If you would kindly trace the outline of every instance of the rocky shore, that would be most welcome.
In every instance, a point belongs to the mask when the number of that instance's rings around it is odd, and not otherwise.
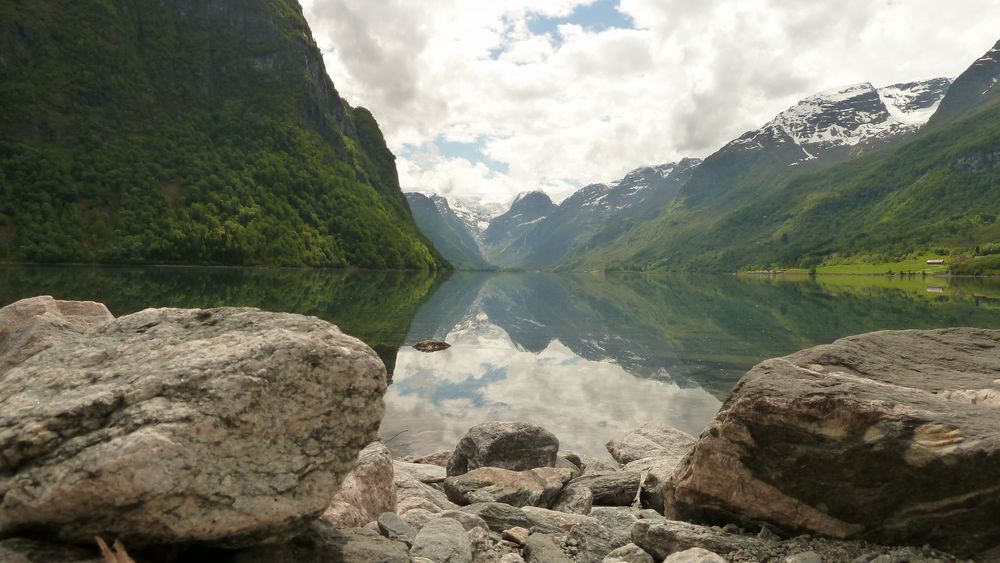
[[[205,310],[151,309],[116,319],[101,304],[37,297],[0,308],[0,562],[307,562],[317,561],[481,563],[551,562],[610,563],[769,561],[800,563],[847,561],[886,563],[1000,559],[1000,331],[960,329],[871,333],[761,363],[745,375],[708,429],[699,437],[651,422],[607,443],[608,458],[590,458],[560,449],[559,438],[540,426],[496,420],[475,426],[450,450],[397,460],[378,438],[386,371],[370,348],[317,318],[233,308]],[[103,556],[94,537],[111,544]]]

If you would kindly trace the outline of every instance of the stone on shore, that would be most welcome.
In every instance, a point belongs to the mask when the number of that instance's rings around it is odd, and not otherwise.
[[[616,530],[599,523],[583,522],[573,527],[570,532],[568,542],[576,547],[577,552],[575,558],[578,563],[600,563],[608,553],[631,542],[629,530]]]
[[[576,563],[575,560],[565,553],[561,547],[557,536],[549,534],[542,534],[536,533],[529,536],[523,550],[524,558],[527,563]]]
[[[396,510],[398,514],[403,515],[414,509],[422,509],[434,513],[438,513],[444,510],[458,509],[458,505],[448,500],[445,493],[430,485],[420,481],[418,477],[406,472],[395,472],[394,479],[396,490]]]
[[[640,473],[642,485],[641,501],[643,506],[657,511],[662,514],[664,510],[664,500],[667,495],[666,489],[673,474],[680,462],[681,458],[668,457],[666,458],[645,458],[628,463],[624,468],[625,473],[632,471]]]
[[[634,524],[631,531],[631,540],[659,561],[674,553],[695,547],[702,548],[717,554],[727,554],[738,550],[756,548],[762,541],[757,539],[725,532],[720,529],[682,522],[663,519],[643,519]]]
[[[683,551],[676,552],[664,559],[663,563],[725,563],[725,559],[719,555],[710,551],[698,547],[694,547]]]
[[[382,442],[373,442],[359,452],[357,465],[343,480],[329,507],[324,512],[322,517],[330,522],[337,528],[361,527],[376,520],[382,513],[396,511],[396,491],[393,475],[393,463],[388,450]]]
[[[851,337],[759,364],[743,377],[717,417],[673,475],[666,502],[667,516],[688,520],[765,522],[785,531],[807,531],[839,538],[859,538],[888,545],[927,544],[965,556],[1000,545],[1000,360],[1000,330],[948,329],[929,331],[886,331]]]
[[[588,487],[581,485],[574,487],[568,487],[562,492],[551,509],[562,512],[581,514],[588,514],[591,510],[593,503],[593,493]]]
[[[518,471],[554,466],[559,444],[558,439],[548,431],[536,425],[520,422],[504,422],[492,421],[477,425],[470,429],[460,441],[448,463],[447,472],[448,476],[456,476],[481,467],[493,467]]]
[[[426,523],[417,534],[410,551],[411,556],[424,557],[438,563],[472,563],[472,545],[466,531],[459,522],[448,518],[438,518]]]
[[[393,512],[386,512],[378,517],[377,523],[380,534],[391,540],[404,542],[411,547],[417,532],[405,521],[400,516]]]
[[[630,543],[613,550],[602,560],[602,563],[655,563],[653,558],[647,552],[633,543]]]
[[[410,476],[423,483],[431,484],[443,482],[447,476],[445,468],[437,465],[393,460],[393,468],[394,474],[401,474]]]
[[[435,465],[446,468],[449,461],[453,454],[453,450],[445,450],[421,456],[408,456],[403,459],[405,462],[417,464],[422,464]]]
[[[568,469],[545,467],[522,471],[513,471],[491,467],[481,467],[458,476],[447,478],[444,482],[444,489],[450,501],[463,505],[479,502],[500,502],[518,507],[531,506],[551,507],[564,487],[569,481],[572,474]]]
[[[584,487],[589,489],[592,495],[592,506],[629,506],[633,504],[639,492],[641,473],[633,471],[619,471],[617,472],[593,473],[584,475],[571,481],[564,490],[563,495],[567,494],[574,487]]]
[[[208,560],[223,563],[299,563],[332,561],[339,562],[393,563],[410,563],[411,559],[406,544],[388,539],[369,529],[357,528],[338,530],[333,528],[328,522],[317,520],[302,534],[287,543],[281,544],[263,545],[230,552],[215,553]]]
[[[289,538],[326,509],[361,448],[375,439],[383,410],[382,399],[386,383],[385,368],[373,350],[324,321],[299,315],[267,313],[245,307],[207,310],[151,309],[95,325],[90,331],[70,333],[6,371],[0,383],[0,536],[23,528],[47,533],[54,539],[89,542],[98,534],[127,537],[131,545],[197,542],[241,545]]]
[[[616,461],[623,465],[645,458],[660,458],[673,459],[677,462],[690,451],[696,442],[696,438],[685,432],[663,424],[647,423],[619,438],[609,441],[606,445],[606,449]]]
[[[596,519],[586,515],[580,514],[562,512],[536,507],[523,507],[522,510],[528,517],[533,522],[552,528],[559,529],[568,533],[575,525],[586,522],[599,523]]]

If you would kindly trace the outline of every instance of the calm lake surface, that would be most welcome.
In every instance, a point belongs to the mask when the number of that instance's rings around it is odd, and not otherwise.
[[[704,429],[741,375],[759,361],[845,336],[874,330],[960,326],[1000,328],[1000,279],[833,277],[809,278],[616,274],[476,273],[433,274],[213,268],[0,267],[0,306],[34,294],[104,302],[116,316],[151,307],[247,306],[312,315],[331,321],[375,348],[393,374],[381,434],[396,455],[421,454],[451,448],[471,425],[491,419],[538,422],[559,436],[563,449],[604,456],[604,442],[647,421],[664,422],[697,434]],[[449,350],[424,355],[408,345],[430,337],[452,343]]]

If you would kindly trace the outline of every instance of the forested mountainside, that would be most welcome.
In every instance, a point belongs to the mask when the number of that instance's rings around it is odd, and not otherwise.
[[[485,270],[494,269],[482,255],[477,239],[469,224],[453,210],[446,198],[436,195],[428,196],[418,193],[406,193],[406,197],[419,230],[429,239],[443,256],[456,268],[466,270]]]
[[[882,103],[889,119],[858,119],[853,131],[843,126],[843,112],[839,122],[813,128],[788,126],[789,118],[806,106],[824,107],[813,97],[784,113],[761,129],[745,134],[705,160],[682,189],[676,201],[654,220],[642,223],[610,241],[569,257],[559,266],[568,269],[649,269],[727,271],[755,265],[813,266],[833,256],[866,255],[885,261],[925,248],[963,249],[1000,239],[996,219],[1000,209],[1000,109],[994,86],[1000,77],[999,44],[944,90],[941,79],[874,90],[867,85],[820,94],[834,106],[846,104],[869,109],[873,90]],[[938,104],[941,110],[915,133],[913,127],[930,118]],[[884,140],[881,150],[872,141]],[[822,116],[813,123],[829,122]],[[901,135],[884,135],[896,129]],[[945,94],[935,100],[935,90]]]
[[[437,268],[447,264],[416,228],[399,184],[394,160],[371,113],[343,102],[328,75],[297,0],[10,0],[0,4],[0,220],[0,260],[54,262],[247,264],[387,268]]]

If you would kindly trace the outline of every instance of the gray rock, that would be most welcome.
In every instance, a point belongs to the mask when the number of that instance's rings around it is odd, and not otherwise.
[[[317,520],[309,527],[308,531],[288,543],[263,545],[226,553],[224,558],[218,559],[227,563],[300,563],[325,561],[346,562],[363,561],[367,563],[410,563],[410,556],[404,543],[388,539],[371,530],[358,528],[339,530],[334,529],[328,522]]]
[[[616,461],[624,465],[645,458],[662,458],[674,460],[675,464],[690,451],[696,442],[696,438],[685,432],[663,424],[647,423],[619,438],[609,441],[606,445],[606,449]]]
[[[559,544],[558,537],[554,535],[536,533],[529,536],[523,550],[524,558],[527,563],[575,563],[573,558],[570,558],[562,549]]]
[[[669,486],[670,479],[680,462],[680,458],[667,457],[665,458],[645,458],[629,463],[623,468],[625,472],[632,471],[639,472],[641,476],[642,488],[641,501],[643,506],[653,509],[662,514],[664,510],[664,500],[666,496],[665,487]]]
[[[662,563],[725,563],[725,559],[719,555],[710,551],[698,547],[694,547],[671,554]]]
[[[633,543],[629,543],[613,550],[603,559],[602,563],[654,563],[654,558],[644,550]]]
[[[450,501],[463,505],[479,502],[500,502],[518,507],[527,506],[551,507],[562,490],[571,477],[571,472],[566,469],[547,467],[521,471],[514,471],[490,467],[481,467],[458,476],[450,477],[444,481],[444,489]]]
[[[443,482],[447,476],[445,468],[437,465],[420,463],[412,463],[403,461],[393,460],[393,469],[395,474],[409,476],[423,483],[430,484]]]
[[[629,471],[611,472],[586,474],[570,482],[566,489],[583,486],[591,490],[592,496],[592,505],[597,506],[631,506],[639,491],[641,473]]]
[[[393,463],[388,450],[382,442],[373,442],[359,453],[356,467],[346,476],[330,504],[324,512],[322,517],[330,522],[337,528],[346,528],[361,527],[375,521],[382,513],[396,511],[396,490],[393,474]]]
[[[567,459],[558,456],[555,463],[555,467],[558,468],[565,469],[570,471],[571,479],[576,478],[582,475],[582,469]]]
[[[581,466],[582,474],[586,475],[598,473],[603,473],[616,472],[622,469],[618,463],[610,459],[601,459],[593,457],[581,457]]]
[[[516,471],[521,471],[541,467],[554,467],[559,442],[555,436],[539,426],[521,422],[501,422],[493,421],[480,424],[471,428],[458,444],[448,464],[447,471],[448,476],[456,476],[480,467],[494,467]]]
[[[209,310],[155,309],[128,315],[57,343],[14,366],[0,380],[0,536],[22,528],[48,531],[55,538],[89,543],[96,534],[128,537],[130,547],[151,543],[213,542],[232,546],[290,538],[326,508],[342,480],[353,467],[360,448],[374,440],[383,410],[382,399],[386,383],[384,365],[370,348],[324,321],[299,315],[266,313],[254,309],[229,308]]]
[[[580,456],[574,452],[570,451],[561,451],[557,453],[557,458],[565,460],[582,470],[584,465]]]
[[[697,547],[719,554],[726,554],[738,550],[759,547],[761,540],[744,536],[729,534],[717,528],[713,528],[682,522],[663,519],[644,519],[636,522],[631,529],[631,540],[659,560],[673,553]]]
[[[502,556],[499,563],[526,563],[522,556],[515,553],[507,553]]]
[[[576,560],[580,563],[599,563],[613,550],[628,544],[632,541],[628,530],[615,530],[600,524],[584,522],[573,527],[569,535],[569,540],[577,546]]]
[[[477,503],[462,507],[460,511],[475,515],[485,521],[490,530],[500,533],[504,530],[515,527],[522,527],[530,529],[535,524],[522,509],[501,503],[490,502],[488,503]]]
[[[593,493],[587,486],[579,485],[574,487],[567,487],[560,495],[552,507],[556,511],[581,514],[588,514],[591,510],[593,503]]]
[[[96,545],[90,548],[22,538],[9,538],[0,540],[0,560],[4,563],[105,563],[105,559],[101,557]]]
[[[568,513],[536,507],[523,507],[522,510],[527,516],[536,526],[540,525],[552,529],[556,529],[568,532],[576,525],[584,522],[599,523],[596,519],[582,514]]]
[[[459,522],[467,532],[477,528],[488,531],[489,527],[485,521],[479,516],[458,510],[445,510],[438,514],[437,517],[444,518],[450,518]]]
[[[481,528],[475,527],[466,531],[469,538],[470,544],[472,548],[472,557],[473,563],[499,563],[501,556],[499,552],[495,549],[488,530]]]
[[[459,506],[449,500],[445,493],[428,484],[422,482],[413,474],[406,472],[396,472],[394,476],[396,491],[396,510],[401,516],[414,509],[423,509],[433,513],[437,513],[446,510],[457,509]]]
[[[599,506],[593,508],[589,515],[598,521],[601,525],[617,531],[625,536],[629,536],[633,524],[641,519],[640,514],[635,510],[629,507],[615,507]],[[656,518],[662,518],[658,514]]]
[[[666,512],[670,517],[686,520],[762,521],[788,531],[804,531],[842,538],[859,538],[890,545],[927,543],[962,557],[1000,545],[1000,464],[995,461],[1000,455],[1000,330],[946,329],[930,331],[886,331],[857,336],[760,363],[743,377],[717,417],[672,477],[673,487],[667,487]]]
[[[391,540],[400,541],[411,547],[416,536],[416,531],[405,521],[398,515],[392,512],[386,512],[379,516],[377,523],[379,531],[383,536]]]
[[[422,456],[407,456],[403,461],[416,464],[425,464],[434,465],[446,468],[453,454],[453,450],[445,450]]]
[[[410,554],[416,557],[425,557],[438,563],[472,563],[472,546],[469,538],[461,524],[454,520],[446,518],[438,518],[426,523],[418,533],[410,550]]]
[[[414,508],[400,515],[400,518],[416,532],[424,526],[429,521],[438,517],[440,513],[434,513],[422,508]]]
[[[824,563],[823,557],[814,551],[807,551],[790,555],[784,558],[784,563]]]
[[[87,301],[58,301],[49,296],[40,296],[21,300],[0,309],[0,375],[53,345],[77,337],[113,320],[113,316],[103,304]]]

